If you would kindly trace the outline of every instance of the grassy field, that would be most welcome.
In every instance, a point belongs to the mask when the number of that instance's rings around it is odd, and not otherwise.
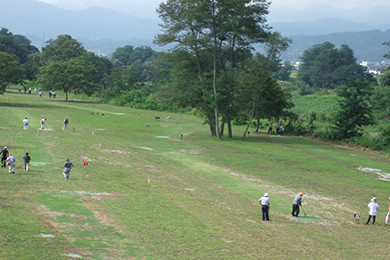
[[[0,97],[0,146],[6,145],[17,160],[16,175],[9,175],[7,169],[0,168],[0,259],[70,259],[74,258],[93,259],[388,259],[390,254],[388,242],[390,227],[384,224],[390,193],[390,158],[388,154],[368,152],[292,136],[250,135],[245,142],[239,141],[243,128],[234,128],[235,138],[218,140],[209,136],[207,126],[202,124],[202,120],[185,114],[137,110],[100,104],[71,97],[72,102],[65,103],[60,95],[56,99],[19,94],[14,91]],[[355,224],[353,213],[360,213],[363,222],[367,221],[368,211],[367,204],[373,196],[377,197],[380,208],[376,225]],[[305,192],[303,205],[308,217],[318,217],[320,222],[291,217],[291,204],[295,194]],[[261,209],[256,200],[268,191],[271,199],[271,222],[261,222]],[[61,171],[66,157],[74,164],[69,181],[65,182]],[[22,158],[29,151],[33,164],[30,172],[24,172]],[[46,117],[48,130],[39,130],[39,120]],[[25,116],[30,120],[29,130],[24,131],[21,124]],[[70,118],[69,129],[62,131],[64,117]]]

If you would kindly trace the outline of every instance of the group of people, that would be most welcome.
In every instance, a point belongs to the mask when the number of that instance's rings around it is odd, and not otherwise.
[[[8,161],[10,174],[11,173],[15,173],[16,166],[15,165],[15,157],[10,155],[7,149],[7,147],[3,147],[5,148],[0,152],[0,155],[2,155],[1,160],[2,167],[5,167],[7,161]],[[71,167],[72,169],[73,165],[69,160],[67,157],[66,160],[64,164],[64,167],[63,174],[65,178],[65,181],[69,179],[70,175]],[[23,159],[24,159],[24,169],[25,171],[29,171],[29,167],[31,158],[27,152],[26,154]],[[24,130],[28,130],[29,121],[26,116],[23,122],[23,128]],[[63,130],[69,129],[68,128],[69,120],[66,116],[63,122],[64,123]],[[43,128],[46,127],[46,118],[42,118],[40,121],[41,129],[45,129]],[[54,94],[52,95],[55,95],[55,91]]]
[[[9,174],[15,174],[16,168],[16,166],[15,161],[16,163],[16,158],[12,155],[9,152],[7,147],[5,146],[1,152],[0,150],[1,160],[1,167],[5,168],[8,163],[9,170]],[[26,152],[24,158],[23,156],[24,166],[24,171],[29,171],[29,169],[31,158],[28,152]]]
[[[263,197],[259,198],[259,200],[258,201],[262,208],[262,220],[265,221],[271,221],[269,217],[270,201],[269,194],[265,193]],[[369,216],[366,225],[370,223],[370,222],[372,218],[372,224],[375,224],[377,214],[379,207],[379,206],[375,197],[374,197],[368,205],[369,211]],[[300,193],[296,195],[293,201],[292,207],[292,211],[291,213],[293,217],[298,217],[299,215],[300,210],[300,206],[302,206],[302,199],[304,194],[305,193],[301,192]],[[385,223],[385,224],[389,224],[390,220],[390,196],[389,198],[389,210],[386,216]]]
[[[50,90],[49,93],[49,97],[50,99],[53,95],[53,98],[56,98],[56,92]]]
[[[16,158],[12,155],[9,152],[7,147],[6,146],[0,151],[1,159],[1,167],[5,168],[8,163],[9,169],[9,174],[15,174],[16,168]],[[64,167],[63,174],[65,178],[65,181],[69,180],[71,169],[73,168],[73,164],[70,162],[68,158],[66,158],[66,160],[64,164]],[[24,171],[29,172],[31,158],[28,152],[26,152],[24,158],[23,156],[24,166]]]
[[[269,217],[270,201],[269,194],[267,193],[265,193],[263,197],[259,198],[259,200],[258,201],[262,208],[262,220],[265,221],[271,221]],[[298,217],[299,213],[299,208],[302,204],[302,198],[304,194],[303,192],[302,192],[295,196],[292,206],[292,216],[297,217]]]
[[[28,130],[29,121],[26,116],[25,119],[23,121],[23,128],[24,130]],[[40,121],[41,129],[45,129],[43,128],[46,127],[46,120],[47,120],[46,118],[42,118]],[[66,116],[64,120],[64,125],[63,130],[66,130],[68,128],[69,120]]]
[[[285,130],[283,126],[279,124],[277,124],[276,129],[276,134],[279,135],[283,135],[283,134]],[[273,122],[269,123],[269,128],[267,134],[275,134],[275,131],[273,129],[273,123],[271,123]]]

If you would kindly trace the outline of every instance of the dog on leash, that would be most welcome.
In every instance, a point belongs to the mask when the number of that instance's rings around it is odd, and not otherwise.
[[[355,221],[358,225],[360,220],[360,215],[358,214],[354,214]]]

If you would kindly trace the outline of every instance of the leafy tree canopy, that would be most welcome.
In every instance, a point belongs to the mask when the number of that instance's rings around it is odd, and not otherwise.
[[[20,67],[17,56],[4,52],[0,52],[0,93],[3,94],[9,84],[17,84],[21,82],[23,77],[25,73],[24,69]]]
[[[70,59],[79,57],[86,53],[86,51],[83,47],[81,43],[74,39],[69,35],[60,35],[54,40],[52,39],[48,41],[46,46],[42,48],[41,56],[42,64],[46,64],[51,61],[66,61]]]
[[[64,61],[54,61],[50,62],[45,66],[41,67],[38,76],[38,82],[42,84],[44,88],[52,90],[59,89],[64,91],[66,95],[66,101],[68,101],[68,93],[72,91],[81,92],[91,95],[94,91],[93,76],[96,71],[94,67],[87,64],[82,58],[78,57],[79,58],[74,58]]]
[[[357,64],[352,49],[346,45],[342,45],[340,49],[335,48],[333,44],[329,42],[325,42],[314,46],[304,52],[301,58],[302,64],[300,67],[297,77],[303,81],[311,87],[318,88],[333,89],[343,84],[346,84],[348,81],[357,79],[362,80],[374,81],[373,77],[365,73],[365,69],[361,66]]]
[[[29,54],[38,53],[39,51],[35,46],[31,45],[31,41],[24,36],[20,35],[14,35],[5,28],[1,28],[0,33],[0,51],[12,54],[18,57],[20,63],[23,64],[27,62]]]
[[[361,134],[361,126],[368,125],[373,123],[372,109],[371,105],[372,85],[368,82],[363,82],[358,79],[342,86],[337,89],[337,94],[340,98],[338,105],[339,106],[334,119],[335,128],[337,133],[336,139],[341,139],[353,137]]]
[[[117,50],[112,55],[113,60],[117,60],[121,63],[119,64],[123,66],[131,65],[135,63],[143,63],[149,60],[156,55],[156,52],[150,47],[146,46],[138,47],[134,48],[134,46],[128,45],[123,47],[115,49]]]

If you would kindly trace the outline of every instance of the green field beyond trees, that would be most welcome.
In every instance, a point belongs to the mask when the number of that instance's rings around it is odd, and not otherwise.
[[[0,98],[0,146],[7,146],[16,159],[16,175],[8,174],[8,169],[0,168],[0,259],[70,259],[74,258],[93,259],[388,259],[390,254],[389,240],[390,226],[384,224],[390,196],[390,159],[388,154],[364,151],[294,136],[276,136],[251,133],[243,143],[240,136],[245,126],[235,127],[233,138],[218,139],[210,136],[210,129],[198,118],[187,114],[146,111],[100,104],[70,95],[70,102],[65,102],[64,94],[59,92],[56,99],[30,94],[18,94],[16,89],[9,89]],[[309,218],[291,216],[291,204],[297,192],[304,192],[303,207]],[[267,191],[271,199],[270,222],[262,222],[258,200]],[[369,215],[367,205],[375,195],[380,206],[376,225],[363,225]],[[66,157],[74,164],[69,181],[65,182],[62,172]],[[33,159],[30,172],[23,172],[23,155],[28,151]],[[47,130],[39,130],[40,118],[47,118]],[[26,116],[30,122],[28,131],[23,130],[22,121]],[[64,117],[69,117],[69,130],[62,130]],[[352,214],[361,214],[361,224],[356,224]]]

